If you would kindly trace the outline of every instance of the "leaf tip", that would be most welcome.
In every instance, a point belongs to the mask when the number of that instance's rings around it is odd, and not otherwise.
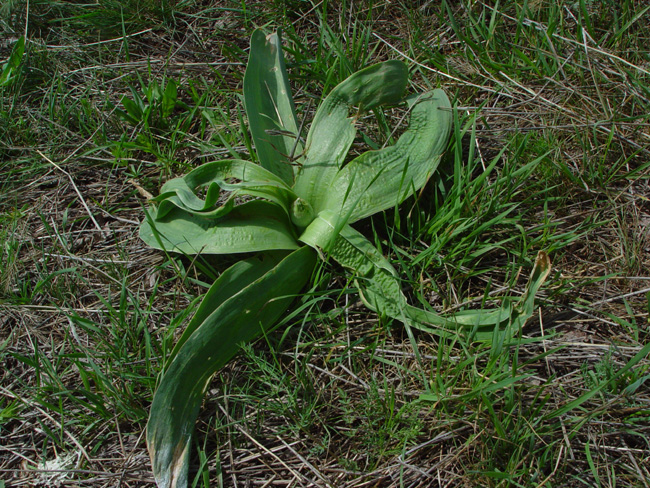
[[[174,448],[170,460],[151,443],[148,443],[148,448],[156,483],[159,488],[184,488],[187,486],[188,456],[189,441],[184,435]]]
[[[539,251],[536,258],[534,268],[539,269],[542,273],[546,274],[550,272],[551,266],[551,261],[549,255],[544,251]]]

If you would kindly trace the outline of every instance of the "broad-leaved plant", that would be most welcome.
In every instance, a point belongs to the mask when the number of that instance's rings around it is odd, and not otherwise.
[[[373,311],[400,321],[406,326],[445,335],[464,328],[489,331],[484,338],[489,340],[494,330],[517,331],[532,314],[534,296],[551,268],[546,254],[539,253],[526,293],[519,299],[506,299],[499,309],[462,311],[446,317],[408,304],[395,268],[351,223],[398,205],[419,190],[436,171],[449,137],[452,117],[449,99],[441,89],[405,97],[408,69],[401,61],[386,61],[358,71],[334,88],[318,106],[304,143],[300,135],[279,37],[259,30],[252,34],[250,54],[243,85],[245,108],[259,164],[237,159],[210,162],[164,184],[158,197],[153,200],[140,231],[141,238],[152,247],[185,254],[259,253],[257,257],[244,259],[223,272],[213,284],[173,350],[153,400],[146,435],[156,481],[160,487],[185,487],[188,482],[188,462],[191,436],[205,390],[213,374],[233,357],[241,345],[254,339],[285,315],[293,299],[307,286],[318,260],[332,258],[350,272],[363,302]],[[393,146],[366,152],[347,162],[346,157],[355,138],[357,115],[384,105],[406,104],[411,123]]]

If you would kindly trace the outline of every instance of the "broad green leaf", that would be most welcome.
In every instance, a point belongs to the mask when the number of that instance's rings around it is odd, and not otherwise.
[[[204,186],[214,181],[234,178],[243,181],[267,181],[289,189],[282,179],[270,171],[254,163],[244,160],[235,159],[231,160],[222,160],[206,163],[194,169],[183,177],[183,178],[189,186],[195,188]],[[166,191],[169,181],[162,186],[162,191]]]
[[[257,257],[237,262],[222,273],[204,296],[198,309],[186,327],[166,361],[171,362],[182,346],[194,332],[222,303],[256,280],[260,278],[278,264],[279,259],[268,253],[263,260]]]
[[[299,142],[296,146],[296,138],[299,137],[294,105],[288,80],[281,45],[280,37],[276,34],[265,35],[261,30],[257,30],[252,34],[249,60],[245,74],[243,90],[246,113],[249,121],[249,126],[261,165],[278,176],[286,183],[292,184],[294,179],[293,168],[288,157],[291,153],[300,154],[303,148]]]
[[[600,383],[596,386],[589,389],[577,398],[567,403],[561,407],[548,413],[544,416],[544,420],[549,420],[563,416],[573,410],[582,407],[583,404],[603,390],[608,388],[614,383],[618,381],[624,375],[643,360],[648,358],[650,354],[650,342],[642,348],[620,369],[612,374],[607,380]]]
[[[222,160],[204,164],[196,168],[183,177],[171,179],[165,183],[161,189],[161,194],[152,200],[159,203],[158,208],[157,219],[162,217],[175,207],[199,215],[220,217],[229,212],[232,207],[231,201],[224,202],[231,206],[224,209],[218,206],[222,190],[233,192],[237,195],[250,195],[264,198],[278,204],[289,214],[291,205],[297,197],[293,191],[277,176],[256,164],[242,160]],[[196,195],[198,191],[205,193],[203,198]],[[231,183],[233,179],[240,182]]]
[[[249,342],[273,325],[286,310],[290,303],[310,279],[315,262],[315,253],[306,246],[290,254],[272,269],[250,284],[248,275],[242,279],[240,291],[224,301],[214,310],[184,343],[166,371],[154,396],[147,428],[147,443],[157,484],[162,488],[187,487],[191,436],[203,397],[211,376],[230,360],[239,349],[241,344]]]
[[[140,238],[153,248],[189,254],[219,254],[253,252],[271,250],[292,250],[298,247],[288,215],[281,207],[267,201],[255,200],[238,206],[222,218],[207,218],[189,213],[177,208],[171,210],[161,218],[157,218],[155,206],[149,209],[149,216],[140,227]]]
[[[310,223],[300,236],[299,240],[320,252],[328,253],[336,238],[341,229],[339,225],[340,218],[332,212],[323,211]]]
[[[342,168],[330,184],[322,207],[314,206],[316,213],[325,208],[344,214],[351,213],[350,223],[378,212],[395,206],[421,188],[437,169],[440,158],[447,144],[452,118],[449,99],[441,89],[422,95],[412,108],[409,128],[399,139],[395,145],[376,151],[366,152]]]
[[[153,104],[161,101],[163,93],[157,80],[153,80],[149,85],[149,86],[144,88],[144,93],[147,100],[149,104]]]
[[[308,202],[316,209],[320,209],[329,189],[329,184],[342,166],[356,133],[354,125],[356,117],[350,117],[350,110],[356,106],[360,112],[370,110],[381,105],[398,103],[402,97],[407,83],[408,71],[404,63],[397,61],[389,61],[368,67],[354,74],[335,87],[320,105],[316,113],[306,140],[306,155],[296,175],[295,192]]]

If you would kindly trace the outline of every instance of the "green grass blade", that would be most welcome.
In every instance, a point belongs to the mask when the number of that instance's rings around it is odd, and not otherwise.
[[[608,387],[645,359],[650,355],[650,342],[638,351],[638,353],[619,370],[607,380],[590,389],[577,398],[567,403],[558,409],[545,416],[545,419],[552,419],[560,417],[575,409],[582,408],[582,405],[595,396],[599,394]]]
[[[157,484],[162,488],[186,487],[188,482],[188,467],[191,436],[206,387],[212,375],[234,356],[242,343],[247,343],[258,336],[267,328],[273,325],[286,310],[288,305],[310,278],[315,262],[315,253],[306,246],[289,255],[276,266],[251,284],[246,276],[242,278],[243,288],[216,308],[184,343],[169,366],[155,394],[147,427],[147,443]]]
[[[378,151],[365,152],[340,170],[326,191],[325,208],[344,214],[352,209],[350,223],[397,205],[424,185],[437,168],[442,154],[446,147],[451,127],[452,116],[449,99],[441,89],[419,96],[412,109],[410,127],[394,145]]]
[[[301,168],[296,175],[295,192],[310,203],[316,212],[320,210],[330,188],[328,186],[342,165],[356,134],[354,119],[350,117],[350,111],[354,106],[359,107],[359,111],[367,111],[381,105],[398,103],[401,99],[407,83],[408,71],[404,63],[397,61],[388,61],[364,69],[354,74],[335,87],[320,105],[315,116],[306,141],[307,153]]]
[[[245,106],[250,129],[261,165],[278,176],[289,185],[293,183],[293,170],[288,157],[294,151],[297,155],[303,151],[300,143],[294,148],[298,131],[298,126],[283,56],[280,37],[276,34],[265,35],[262,30],[256,30],[251,37],[250,55],[244,79],[243,89]]]
[[[206,218],[186,212],[179,208],[171,209],[163,218],[158,218],[155,207],[151,207],[147,218],[140,227],[140,238],[148,245],[154,248],[189,254],[219,254],[253,252],[269,250],[291,250],[299,248],[294,236],[289,217],[281,207],[267,201],[255,200],[238,206],[222,218]]]
[[[428,324],[443,329],[463,327],[475,341],[489,342],[498,340],[502,342],[511,338],[522,328],[535,311],[535,296],[550,273],[551,263],[548,255],[544,252],[539,252],[525,291],[521,298],[516,301],[510,298],[504,299],[500,309],[479,309],[456,312],[446,317],[442,317],[434,312],[409,306],[407,307],[408,313],[417,323],[413,326],[419,329],[418,323]],[[428,326],[422,330],[428,330]]]

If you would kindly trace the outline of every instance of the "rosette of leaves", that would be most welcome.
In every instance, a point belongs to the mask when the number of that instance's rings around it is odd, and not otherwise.
[[[254,31],[243,87],[246,112],[259,164],[242,160],[224,160],[203,164],[183,177],[167,181],[151,204],[140,230],[141,238],[152,247],[185,254],[259,253],[258,257],[242,260],[223,272],[211,287],[170,355],[152,404],[146,436],[156,481],[161,488],[187,486],[190,441],[202,399],[212,375],[234,356],[242,343],[253,340],[285,314],[293,299],[306,287],[318,260],[333,258],[351,273],[364,303],[375,312],[401,321],[406,326],[441,334],[467,327],[475,330],[518,330],[533,312],[533,297],[550,270],[548,257],[540,252],[526,292],[519,300],[505,300],[500,309],[462,311],[446,317],[409,305],[401,289],[399,275],[387,259],[351,223],[396,206],[420,189],[436,171],[450,134],[452,116],[448,97],[439,89],[405,98],[408,70],[401,61],[388,61],[365,68],[338,84],[319,105],[304,143],[301,139],[279,37]],[[346,163],[346,157],[356,133],[354,114],[397,103],[407,103],[411,123],[393,146],[366,152]]]

